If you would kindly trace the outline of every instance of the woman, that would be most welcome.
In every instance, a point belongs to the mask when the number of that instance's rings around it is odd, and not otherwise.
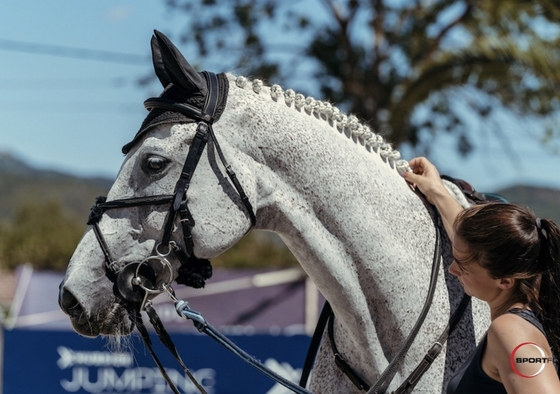
[[[447,191],[435,166],[425,158],[419,157],[409,162],[413,172],[405,173],[405,179],[419,189],[431,204],[437,207],[453,245],[454,260],[449,268],[449,272],[458,278],[466,293],[487,302],[491,311],[491,325],[475,351],[460,368],[450,381],[447,390],[447,394],[524,393],[560,393],[560,383],[553,357],[560,354],[560,230],[552,221],[536,218],[532,212],[515,204],[493,203],[480,205],[464,210]]]

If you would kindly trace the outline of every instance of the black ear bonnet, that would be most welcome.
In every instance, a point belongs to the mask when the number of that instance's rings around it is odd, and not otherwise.
[[[202,110],[205,102],[208,90],[206,79],[203,73],[196,72],[184,58],[177,49],[162,33],[155,31],[152,40],[152,56],[156,73],[165,90],[158,96],[175,102],[188,104]],[[134,138],[122,148],[122,153],[127,154],[130,150],[148,131],[157,126],[165,124],[192,123],[196,121],[183,114],[159,108],[153,108],[148,114]],[[229,86],[229,81],[224,73],[217,74],[218,82],[218,102],[214,116],[214,123],[219,119],[226,105]]]

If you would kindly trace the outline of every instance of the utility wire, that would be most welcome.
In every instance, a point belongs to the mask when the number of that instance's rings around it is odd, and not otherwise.
[[[104,78],[0,78],[0,91],[7,90],[64,90],[99,89],[119,89],[124,88],[133,84],[133,82],[129,81],[127,76]]]
[[[142,55],[130,54],[100,50],[94,50],[88,49],[47,44],[41,44],[5,39],[0,39],[0,50],[4,50],[37,54],[41,54],[48,55],[71,58],[93,60],[115,63],[138,65],[144,65],[149,63],[151,57]]]

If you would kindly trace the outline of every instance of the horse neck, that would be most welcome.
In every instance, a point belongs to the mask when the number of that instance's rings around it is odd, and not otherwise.
[[[274,103],[265,87],[259,94],[232,86],[228,103],[233,119],[242,119],[235,127],[243,133],[242,144],[253,159],[258,180],[258,228],[278,232],[310,275],[319,278],[319,287],[326,272],[336,271],[342,260],[354,264],[352,276],[357,275],[361,269],[371,268],[372,262],[383,250],[372,250],[371,246],[384,245],[389,238],[405,241],[411,237],[395,236],[411,226],[433,227],[428,213],[418,197],[412,192],[395,168],[397,163],[392,159],[393,152],[387,145],[367,146],[363,139],[352,134],[349,127],[338,128],[336,122],[324,119],[320,114],[308,113],[304,108],[296,109],[294,105],[287,105],[281,96]],[[332,278],[325,278],[325,286],[333,284]],[[419,237],[417,242],[425,244],[425,237]],[[332,269],[323,270],[330,264]]]
[[[359,359],[354,365],[370,366],[369,375],[378,372],[388,363],[383,354],[394,354],[400,340],[411,327],[410,308],[402,304],[403,296],[395,296],[395,291],[406,292],[413,299],[422,299],[427,291],[427,282],[408,287],[415,279],[428,276],[433,252],[434,226],[428,210],[398,173],[390,159],[392,151],[383,146],[388,151],[382,156],[380,144],[366,146],[360,136],[353,135],[350,127],[337,127],[338,119],[321,119],[321,115],[308,114],[303,106],[298,109],[286,104],[281,96],[276,103],[270,97],[269,90],[259,94],[231,86],[224,118],[217,124],[233,146],[232,156],[249,158],[239,167],[250,168],[256,183],[255,207],[257,215],[257,228],[278,233],[324,296],[331,304],[345,335],[338,343],[343,351],[351,351]]]

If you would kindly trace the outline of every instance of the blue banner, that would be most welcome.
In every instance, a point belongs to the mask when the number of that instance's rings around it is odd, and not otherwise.
[[[138,335],[123,339],[124,351],[117,352],[108,339],[101,338],[91,339],[82,337],[73,332],[55,331],[12,330],[4,332],[3,394],[38,393],[45,394],[78,393],[121,394],[144,393],[172,393]],[[286,394],[291,392],[266,377],[211,339],[203,335],[172,333],[171,335],[184,362],[209,394]],[[288,336],[253,335],[249,336],[229,336],[232,341],[276,372],[293,381],[298,382],[310,338],[304,335]],[[157,354],[169,375],[182,393],[189,394],[199,393],[166,348],[153,336],[152,340]]]

